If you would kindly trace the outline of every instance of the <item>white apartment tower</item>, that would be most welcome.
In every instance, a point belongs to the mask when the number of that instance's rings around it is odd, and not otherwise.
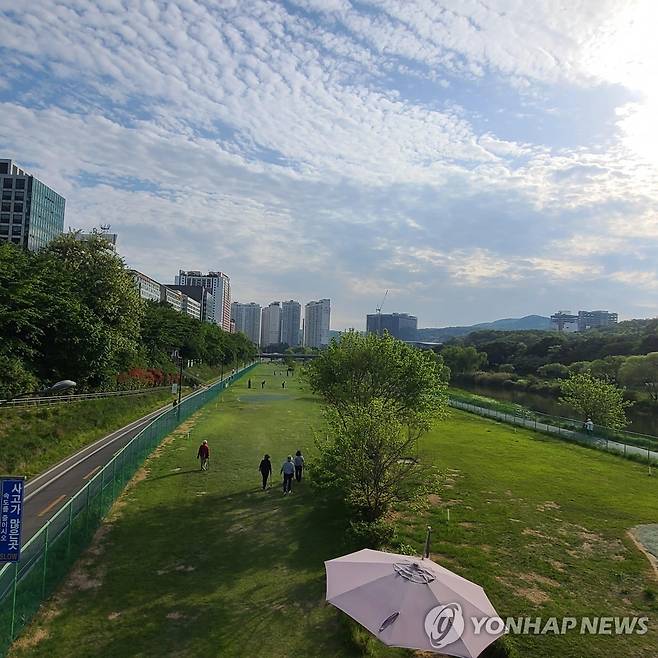
[[[295,347],[300,345],[301,304],[293,300],[282,302],[281,309],[281,337],[280,342],[286,344],[290,347]]]
[[[280,302],[272,302],[266,307],[262,309],[261,332],[261,347],[265,347],[277,344],[281,342],[281,306]]]
[[[304,338],[304,345],[310,347],[320,347],[329,344],[330,316],[330,299],[321,299],[321,300],[308,302],[305,307]]]
[[[261,313],[261,305],[254,303],[243,303],[233,302],[231,305],[231,320],[235,322],[235,330],[246,334],[251,341],[257,345],[260,343]]]
[[[186,286],[203,287],[211,291],[213,297],[212,306],[212,312],[208,314],[219,327],[228,332],[231,330],[231,302],[230,279],[225,273],[209,271],[208,274],[203,274],[199,271],[186,271],[180,270],[178,275],[175,278],[175,285]]]

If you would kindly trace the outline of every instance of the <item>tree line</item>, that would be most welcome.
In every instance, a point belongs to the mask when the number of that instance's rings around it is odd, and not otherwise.
[[[604,381],[646,393],[654,401],[658,401],[658,319],[626,321],[612,327],[573,334],[539,331],[479,331],[462,338],[450,341],[443,346],[440,352],[457,382],[460,378],[484,385],[519,387],[540,391],[555,392],[559,387],[559,380],[578,374],[587,374]]]
[[[0,354],[0,396],[9,396],[38,389],[63,379],[71,379],[77,382],[79,390],[108,390],[126,383],[128,373],[153,370],[164,376],[177,370],[171,354],[178,353],[185,359],[199,359],[210,365],[227,365],[252,358],[257,350],[245,335],[225,333],[218,326],[202,322],[176,311],[167,304],[142,301],[124,262],[101,237],[83,241],[70,234],[59,237],[38,253],[25,251],[10,243],[0,245]]]

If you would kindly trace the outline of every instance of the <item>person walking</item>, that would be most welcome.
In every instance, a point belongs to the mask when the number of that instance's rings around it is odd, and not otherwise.
[[[263,389],[265,385],[265,380],[262,380],[261,383],[261,389]]]
[[[590,436],[593,434],[594,424],[592,420],[588,417],[585,423],[585,425],[586,433]]]
[[[201,470],[204,471],[208,470],[209,460],[209,450],[208,441],[204,440],[198,449],[197,458],[200,459]]]
[[[268,478],[271,478],[272,472],[272,467],[269,454],[265,454],[259,465],[259,470],[262,476],[262,489],[265,490],[267,485]]]
[[[297,450],[295,454],[294,460],[295,472],[295,478],[297,482],[301,482],[302,478],[302,473],[304,465],[304,458],[300,450]]]
[[[295,471],[295,468],[292,460],[292,456],[289,455],[286,460],[283,464],[280,471],[283,475],[283,491],[284,495],[292,492],[292,483]]]

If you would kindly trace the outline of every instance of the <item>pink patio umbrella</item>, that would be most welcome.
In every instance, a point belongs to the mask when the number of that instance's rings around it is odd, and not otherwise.
[[[359,551],[325,562],[327,578],[327,601],[349,615],[366,628],[386,645],[434,652],[466,658],[476,658],[490,644],[505,633],[504,623],[497,614],[482,588],[426,558],[418,558],[368,549]]]

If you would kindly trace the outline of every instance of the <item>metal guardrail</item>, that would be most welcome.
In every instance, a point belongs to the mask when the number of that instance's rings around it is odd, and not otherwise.
[[[115,391],[92,393],[50,396],[26,397],[16,399],[4,400],[0,400],[0,409],[7,408],[13,408],[25,406],[36,406],[62,403],[83,400],[88,400],[109,397],[121,397],[161,391],[172,388],[169,386],[161,386],[138,389],[134,389],[122,391]]]
[[[0,568],[0,656],[4,656],[12,643],[34,615],[43,601],[50,596],[66,575],[77,558],[87,546],[105,516],[126,485],[148,456],[169,433],[204,405],[217,397],[234,381],[252,369],[256,364],[251,365],[183,399],[179,405],[163,412],[136,435],[23,546],[20,561]]]
[[[449,398],[450,406],[482,416],[487,417],[507,423],[546,433],[625,457],[645,461],[649,464],[658,464],[658,437],[653,437],[649,435],[635,435],[651,443],[647,446],[641,446],[634,443],[623,442],[617,434],[613,438],[600,431],[613,431],[608,428],[598,428],[595,434],[590,435],[580,430],[582,423],[574,419],[554,417],[524,409],[524,413],[513,414],[473,404],[454,398]]]

